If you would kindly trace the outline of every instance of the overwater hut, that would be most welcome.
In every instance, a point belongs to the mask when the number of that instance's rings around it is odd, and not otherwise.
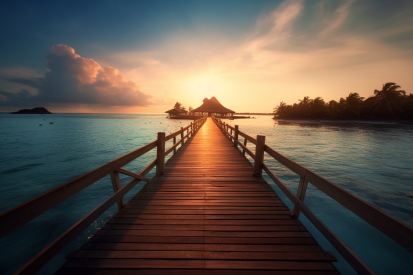
[[[169,114],[169,118],[180,117],[178,116],[186,115],[187,111],[186,110],[178,109],[174,109],[176,108],[164,112]]]
[[[223,106],[215,97],[211,97],[210,99],[206,98],[203,100],[203,104],[199,107],[195,109],[192,110],[192,113],[197,116],[203,115],[207,115],[209,116],[213,115],[217,117],[226,118],[232,118],[235,112]]]

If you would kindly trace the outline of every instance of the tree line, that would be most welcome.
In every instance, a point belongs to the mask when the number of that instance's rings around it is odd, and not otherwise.
[[[320,97],[311,100],[308,96],[296,103],[288,105],[282,101],[274,110],[274,118],[287,119],[335,119],[333,120],[345,119],[413,119],[413,94],[406,95],[405,91],[400,89],[401,87],[392,82],[385,83],[381,90],[374,90],[374,95],[366,99],[362,97],[357,93],[351,93],[345,98],[341,98],[337,101],[333,100],[326,102]]]
[[[186,111],[186,109],[181,103],[177,102],[176,102],[174,106],[174,109],[185,111]],[[189,114],[193,109],[191,106],[189,106],[188,110]]]

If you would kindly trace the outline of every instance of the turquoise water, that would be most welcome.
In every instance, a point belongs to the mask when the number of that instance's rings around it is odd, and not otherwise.
[[[0,114],[0,212],[6,211],[32,198],[79,176],[156,139],[156,132],[171,133],[187,125],[189,121],[169,120],[163,115],[64,114],[42,115],[18,115]],[[413,147],[411,143],[413,136],[413,127],[387,124],[305,126],[275,124],[269,116],[261,116],[256,119],[227,121],[231,124],[238,124],[241,130],[253,136],[259,134],[266,135],[266,143],[279,152],[310,169],[409,225],[413,227]],[[109,177],[106,177],[8,235],[0,240],[0,274],[11,274],[34,255],[114,192]],[[310,185],[304,202],[378,274],[410,274],[413,267],[413,256],[375,229]],[[78,248],[117,211],[115,204],[42,269],[38,274],[51,274],[65,262],[64,257],[70,250]],[[266,163],[295,193],[299,180],[297,176],[266,156]],[[301,214],[300,218],[324,249],[334,252],[339,261],[336,265],[343,274],[353,274],[352,270]],[[156,151],[152,151],[137,160],[130,163],[126,169],[138,172],[155,158]],[[282,192],[267,178],[282,199],[291,207]],[[126,201],[142,187],[141,183],[126,196]],[[121,178],[123,185],[131,178],[125,177]],[[153,176],[154,170],[148,176]]]
[[[253,136],[265,135],[267,145],[289,158],[306,167],[410,226],[413,226],[413,147],[411,143],[413,139],[413,126],[390,123],[326,124],[281,124],[267,116],[261,116],[256,119],[229,121],[230,125],[238,124],[240,130]],[[364,261],[376,274],[412,274],[413,262],[413,255],[357,216],[309,184],[305,200],[306,205]],[[299,218],[325,250],[332,251],[338,259],[337,267],[342,274],[356,274],[340,255],[302,214]],[[296,192],[300,178],[266,154],[265,162],[290,189]],[[291,210],[294,206],[283,193],[268,176],[263,176]],[[254,146],[248,146],[255,151]]]

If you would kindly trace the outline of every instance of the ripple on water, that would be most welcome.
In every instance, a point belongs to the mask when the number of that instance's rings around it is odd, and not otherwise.
[[[53,114],[54,125],[45,124],[40,128],[38,116],[14,116],[2,114],[0,118],[0,138],[2,142],[0,149],[0,161],[2,168],[0,175],[0,210],[5,211],[144,145],[156,139],[157,131],[172,133],[189,123],[176,120],[167,120],[164,115],[93,115]],[[239,124],[240,130],[252,135],[264,134],[268,145],[288,157],[413,227],[413,186],[411,182],[413,175],[413,145],[413,126],[366,124],[361,125],[341,124],[322,125],[318,124],[285,125],[277,124],[268,116],[261,116],[257,119],[228,121],[230,125]],[[0,274],[10,274],[73,224],[113,193],[110,177],[105,177],[66,201],[35,219],[31,222],[0,240]],[[378,274],[410,274],[413,267],[413,256],[356,216],[310,184],[305,199],[306,204]],[[51,261],[39,274],[51,274],[65,262],[64,256],[71,250],[78,248],[99,228],[116,213],[116,204],[104,214]],[[267,156],[266,162],[282,181],[296,193],[299,177]],[[326,251],[333,251],[339,260],[336,265],[343,274],[350,274],[351,270],[339,255],[307,220],[301,214],[300,219]],[[128,165],[125,169],[139,171],[155,158],[156,152],[150,152]],[[267,176],[267,180],[289,207],[293,206]],[[126,196],[126,200],[143,187],[143,183],[137,186]],[[127,177],[121,177],[122,185],[127,181]]]

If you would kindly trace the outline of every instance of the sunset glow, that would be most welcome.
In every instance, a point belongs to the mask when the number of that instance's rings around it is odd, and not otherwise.
[[[387,1],[323,0],[317,1],[288,0],[284,1],[211,1],[196,4],[190,1],[165,2],[162,6],[146,3],[140,6],[133,2],[115,7],[103,4],[92,14],[76,11],[74,16],[57,4],[46,9],[55,16],[47,15],[57,29],[49,30],[48,23],[41,21],[34,24],[14,25],[7,30],[3,27],[3,36],[10,42],[1,44],[2,63],[0,70],[0,111],[10,111],[25,107],[45,106],[55,112],[161,113],[178,101],[186,107],[200,107],[203,98],[215,96],[226,106],[238,112],[270,112],[282,101],[290,104],[305,96],[312,98],[320,96],[327,101],[347,96],[352,91],[369,98],[384,82],[396,82],[408,93],[412,92],[413,53],[411,49],[413,34],[411,10],[413,5],[410,1]],[[6,15],[1,21],[16,16],[14,20],[27,22],[23,14],[19,14],[13,3],[4,8]],[[22,48],[23,41],[11,37],[16,31],[37,37],[28,38],[33,46]],[[28,3],[27,10],[40,17],[46,12],[40,4]],[[112,26],[107,21],[92,25],[93,18],[105,16],[110,12],[114,12]],[[84,9],[91,11],[92,5]],[[60,33],[64,28],[66,35]]]

